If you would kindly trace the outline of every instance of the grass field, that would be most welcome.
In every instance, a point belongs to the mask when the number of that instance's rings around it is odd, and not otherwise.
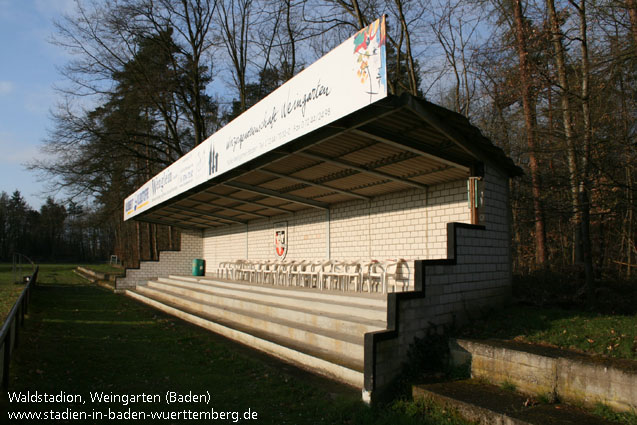
[[[23,284],[13,284],[12,264],[2,263],[0,266],[0,319],[4,320],[25,286]],[[81,283],[85,281],[72,271],[77,267],[75,264],[43,264],[38,267],[40,267],[38,282],[61,283]],[[121,268],[114,267],[108,264],[89,264],[82,266],[102,273],[119,274],[124,272]],[[31,275],[31,265],[23,267],[23,275]]]
[[[2,323],[10,311],[20,294],[24,288],[24,284],[14,284],[14,277],[12,269],[12,264],[0,264],[0,323]],[[27,266],[23,266],[23,274],[27,275],[31,275],[31,265]],[[16,279],[21,279],[19,275]]]
[[[57,394],[61,392],[81,395],[86,404],[73,403],[27,404],[9,403],[6,393],[0,394],[0,412],[55,410],[100,411],[157,411],[176,412],[185,410],[207,411],[213,408],[217,411],[256,412],[259,424],[460,424],[465,423],[433,406],[398,400],[387,405],[370,408],[360,403],[360,391],[310,374],[152,309],[125,297],[87,283],[72,272],[73,266],[44,266],[42,271],[12,368],[10,390]],[[211,403],[180,403],[168,405],[164,403],[92,403],[89,398],[91,391],[119,395],[159,394],[163,397],[168,390],[180,393],[211,393]],[[193,421],[147,421],[142,423],[189,423]],[[114,421],[87,421],[71,423],[125,423]]]
[[[33,298],[21,345],[12,368],[11,391],[37,390],[41,392],[79,394],[88,399],[90,391],[121,395],[150,394],[209,392],[212,396],[211,405],[186,404],[168,405],[162,403],[122,405],[118,404],[56,405],[28,405],[29,410],[69,407],[85,411],[106,409],[152,411],[205,410],[212,407],[217,410],[244,412],[250,409],[258,415],[259,423],[329,424],[334,423],[359,424],[463,424],[458,418],[433,406],[415,403],[399,396],[389,404],[368,408],[361,403],[359,391],[312,375],[128,299],[88,283],[73,272],[75,265],[42,265],[38,281],[39,286]],[[475,338],[502,338],[550,345],[620,358],[637,359],[637,319],[627,303],[620,313],[549,306],[516,305],[493,313],[460,330],[460,335]],[[0,282],[1,295],[17,295],[23,286]],[[15,403],[9,404],[5,394],[0,394],[0,412],[18,409]],[[10,266],[0,267],[0,280],[10,281]],[[622,423],[634,424],[635,416],[611,417]],[[0,306],[11,304],[2,296]],[[407,393],[404,387],[397,389],[397,394]]]

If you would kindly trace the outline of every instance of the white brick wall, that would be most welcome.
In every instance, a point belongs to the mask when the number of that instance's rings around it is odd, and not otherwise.
[[[221,229],[210,229],[204,232],[204,258],[209,265],[208,272],[214,272],[218,264],[223,261],[242,259],[263,260],[275,260],[274,243],[274,229],[279,223],[287,222],[288,230],[288,253],[286,258],[294,260],[311,259],[324,259],[326,255],[326,212],[322,210],[310,210],[299,213],[279,216],[269,219],[254,220],[247,225],[238,225],[228,226]]]
[[[331,206],[329,224],[326,211],[316,209],[306,210],[293,214],[253,221],[247,225],[236,225],[206,231],[204,235],[204,258],[209,265],[208,270],[213,271],[220,262],[245,258],[255,260],[274,259],[274,230],[276,223],[288,221],[288,259],[326,259],[328,254],[327,233],[329,228],[330,258],[339,260],[350,259],[378,259],[403,258],[408,260],[446,258],[446,223],[451,221],[468,223],[471,218],[466,199],[466,180],[461,180],[432,186],[427,191],[415,189],[381,196],[368,201],[354,201]]]
[[[403,300],[396,306],[399,310],[397,327],[398,333],[397,337],[380,341],[376,347],[376,360],[374,382],[375,390],[384,387],[400,372],[402,363],[406,359],[409,348],[416,337],[424,337],[432,324],[440,327],[460,324],[504,303],[510,297],[511,283],[510,244],[508,209],[508,178],[499,174],[494,168],[486,168],[484,179],[485,196],[483,213],[485,230],[456,227],[456,264],[440,265],[429,265],[424,262],[425,288],[425,297]],[[440,232],[446,234],[446,222]],[[446,253],[446,241],[443,245]]]
[[[159,261],[141,261],[139,269],[126,269],[126,276],[116,279],[116,290],[122,290],[128,288],[133,288],[137,285],[143,285],[149,280],[162,276],[166,276],[170,274],[176,274],[187,275],[192,273],[192,259],[203,258],[203,240],[201,232],[185,230],[181,230],[181,249],[178,251],[161,251],[159,257]]]

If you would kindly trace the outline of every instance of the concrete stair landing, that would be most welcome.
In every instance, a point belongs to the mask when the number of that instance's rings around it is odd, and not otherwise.
[[[127,295],[163,311],[242,343],[311,370],[359,388],[363,388],[364,350],[364,333],[386,329],[387,303],[385,295],[351,294],[333,291],[320,291],[313,289],[251,284],[205,277],[170,276],[150,281],[145,285],[126,291]]]
[[[477,380],[465,380],[430,384],[416,385],[412,387],[412,394],[414,399],[421,399],[430,400],[447,409],[454,410],[466,420],[482,425],[613,425],[609,421],[578,408],[563,404],[552,404],[542,403],[530,397]]]

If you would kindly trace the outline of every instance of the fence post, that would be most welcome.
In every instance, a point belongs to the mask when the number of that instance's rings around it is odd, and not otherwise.
[[[13,319],[13,326],[14,332],[13,343],[13,347],[15,350],[18,346],[19,340],[19,328],[20,322],[19,317],[21,311],[21,307],[22,306],[18,305],[18,309],[16,312],[16,314]]]
[[[6,336],[4,343],[3,368],[2,385],[3,391],[7,391],[9,384],[9,368],[10,362],[11,340],[11,332],[9,331]]]

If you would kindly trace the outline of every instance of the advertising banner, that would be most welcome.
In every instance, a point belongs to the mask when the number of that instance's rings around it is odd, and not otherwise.
[[[386,35],[384,16],[360,31],[291,79],[258,103],[204,141],[198,146],[158,174],[126,199],[124,206],[124,220],[128,219],[171,198],[314,130],[379,100],[387,96],[387,82],[385,41]]]

